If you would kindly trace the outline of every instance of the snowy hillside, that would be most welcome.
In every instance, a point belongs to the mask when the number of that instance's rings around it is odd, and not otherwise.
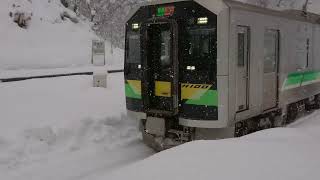
[[[66,11],[72,16],[76,18],[75,14],[62,6],[59,0],[0,0],[0,7],[0,69],[28,69],[51,68],[55,68],[75,66],[81,66],[90,64],[91,60],[91,47],[92,39],[97,39],[99,38],[91,31],[89,22],[78,17],[80,23],[73,23],[68,19],[62,20],[60,14]],[[27,29],[20,28],[9,15],[11,11],[12,13],[20,11],[32,14],[31,20]],[[122,50],[115,50],[117,57],[122,56]],[[112,55],[108,55],[109,59],[112,59]]]

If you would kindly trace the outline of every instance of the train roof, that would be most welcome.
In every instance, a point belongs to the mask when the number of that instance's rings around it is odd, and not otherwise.
[[[275,16],[281,17],[289,19],[295,20],[312,23],[315,24],[320,24],[320,15],[313,13],[309,12],[308,11],[306,15],[303,11],[299,10],[290,9],[286,10],[275,10],[267,8],[265,8],[254,5],[249,4],[237,1],[231,0],[220,0],[225,2],[228,7],[238,9],[242,9],[248,11]],[[198,0],[200,1],[202,0]]]
[[[309,12],[308,11],[306,15],[303,11],[299,10],[295,10],[291,9],[287,10],[275,10],[261,7],[254,5],[233,0],[154,0],[141,5],[140,7],[143,6],[162,4],[166,4],[170,3],[186,1],[194,1],[200,4],[216,14],[218,14],[222,11],[227,8],[236,9],[241,9],[247,11],[264,14],[274,16],[281,17],[294,20],[316,24],[320,24],[320,15],[313,13]],[[129,16],[130,17],[140,8],[136,8]]]

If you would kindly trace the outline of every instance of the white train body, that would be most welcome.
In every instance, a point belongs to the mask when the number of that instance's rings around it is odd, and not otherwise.
[[[278,11],[266,9],[238,2],[226,0],[193,0],[217,16],[217,39],[216,43],[217,47],[216,72],[217,103],[217,119],[213,120],[194,119],[177,115],[175,119],[186,132],[175,133],[179,136],[190,135],[189,140],[202,139],[213,139],[239,136],[264,128],[283,125],[296,118],[300,111],[318,108],[320,89],[320,16],[311,13],[305,14],[298,10]],[[143,131],[149,141],[161,136],[149,132],[165,131],[171,130],[164,125],[168,118],[150,114],[144,110],[136,111],[128,109],[128,114],[143,121]],[[155,7],[178,6],[181,1],[161,0],[142,7]],[[131,28],[130,19],[127,26]],[[181,137],[176,141],[184,141]],[[160,137],[166,139],[165,134]]]

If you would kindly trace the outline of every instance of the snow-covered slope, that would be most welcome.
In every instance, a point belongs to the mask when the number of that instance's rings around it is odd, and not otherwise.
[[[75,16],[75,14],[62,6],[59,0],[0,0],[0,69],[26,69],[53,68],[88,65],[91,61],[91,47],[92,39],[99,39],[90,28],[90,23],[83,19],[78,18],[80,22],[76,24],[67,19],[65,21],[61,20],[60,14],[66,10],[70,15]],[[18,27],[9,16],[9,13],[17,11],[17,10],[29,13],[32,13],[32,19],[27,30]],[[115,52],[119,61],[121,61],[122,51],[117,49]],[[113,59],[113,55],[109,55],[106,57],[111,57],[112,63],[117,62]],[[108,54],[110,51],[106,50]]]

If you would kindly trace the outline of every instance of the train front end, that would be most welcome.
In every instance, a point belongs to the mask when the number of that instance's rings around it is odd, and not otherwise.
[[[157,150],[163,150],[195,139],[199,139],[207,133],[208,127],[215,128],[211,125],[217,123],[219,118],[218,114],[219,98],[217,78],[217,15],[194,1],[182,1],[172,3],[143,6],[129,19],[126,25],[125,70],[125,90],[128,115],[139,120],[141,129],[145,143]]]

